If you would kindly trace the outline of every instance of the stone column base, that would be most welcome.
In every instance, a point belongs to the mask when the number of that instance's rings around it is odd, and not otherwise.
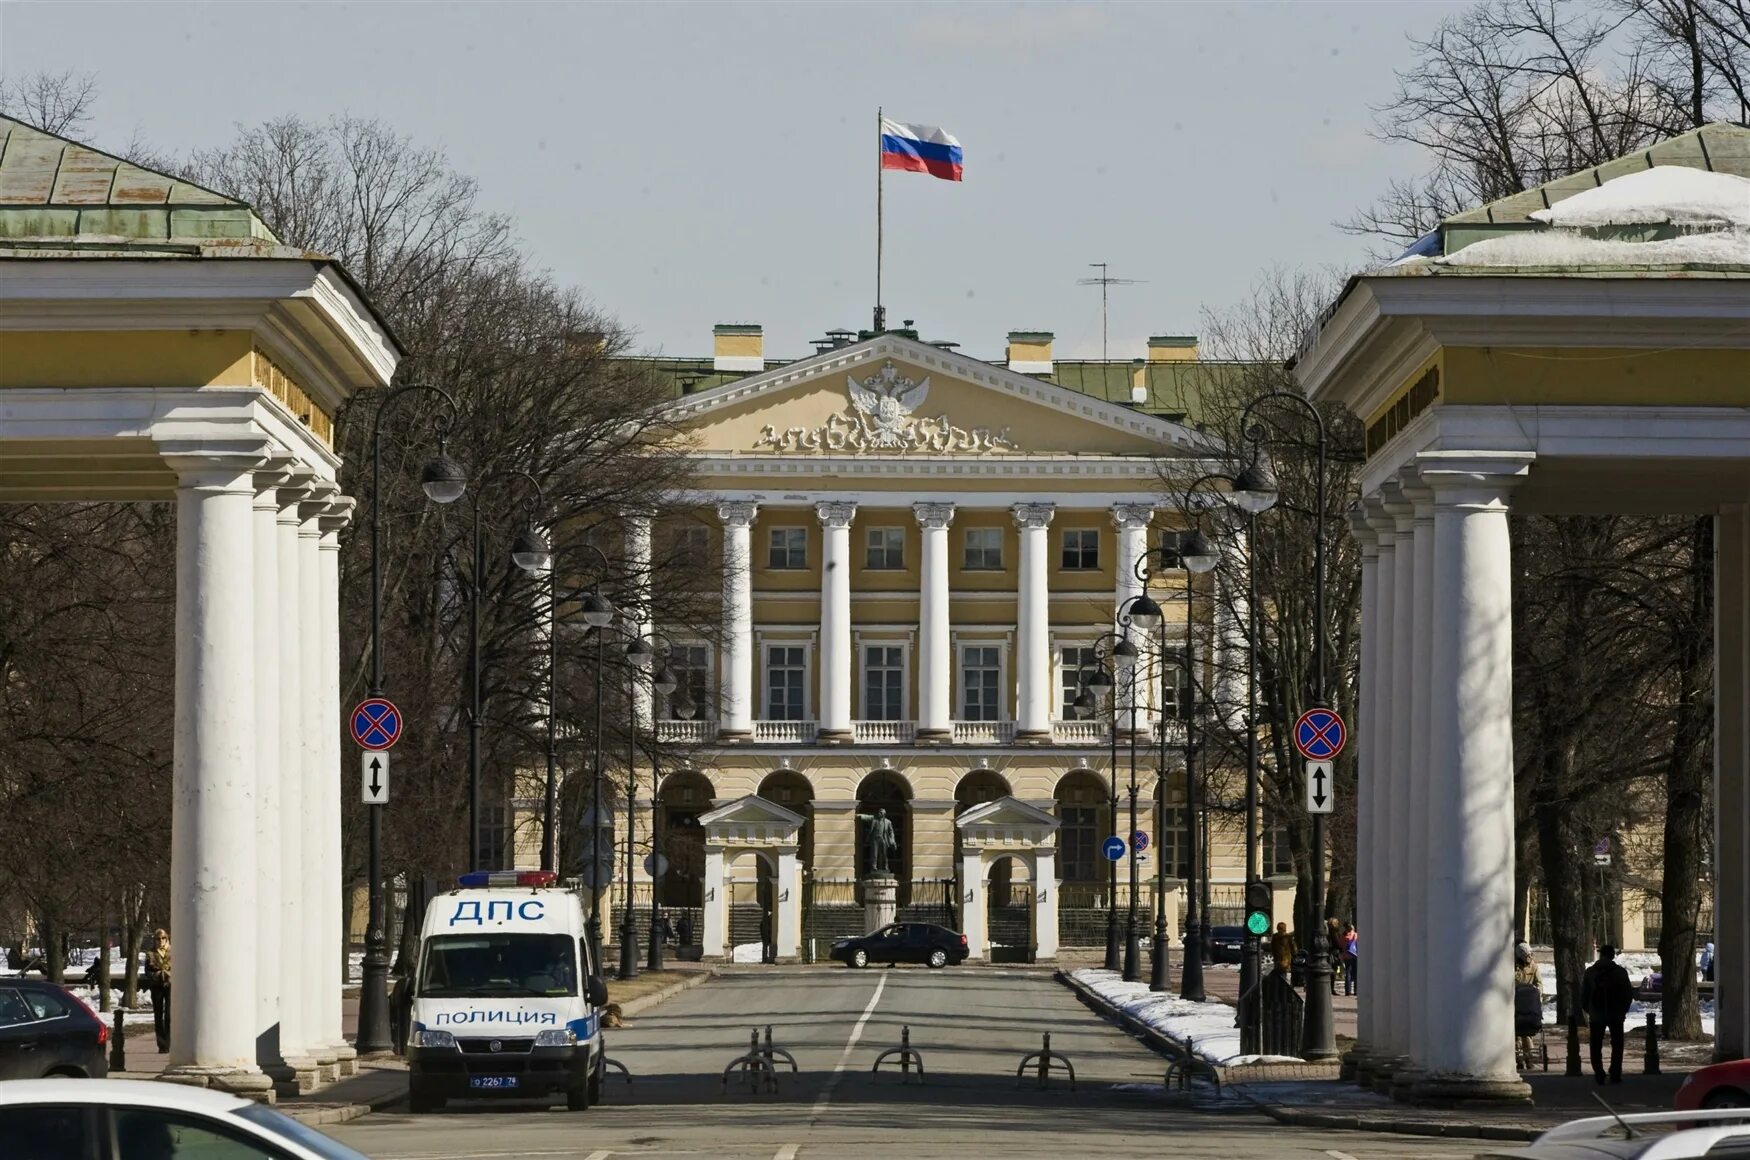
[[[1048,743],[1054,740],[1053,734],[1048,730],[1017,730],[1014,736],[1016,743],[1040,744]]]
[[[1468,1108],[1499,1107],[1532,1107],[1531,1088],[1521,1079],[1489,1078],[1449,1073],[1428,1073],[1412,1088],[1412,1100],[1422,1106]]]
[[[1364,1046],[1358,1045],[1340,1057],[1339,1079],[1346,1082],[1356,1082],[1366,1086],[1363,1077],[1371,1072],[1373,1061],[1372,1051]]]
[[[168,1069],[157,1077],[160,1081],[223,1091],[253,1101],[270,1104],[275,1102],[274,1080],[261,1070],[183,1065]]]
[[[275,1093],[281,1097],[294,1097],[312,1092],[318,1085],[318,1068],[315,1060],[302,1057],[281,1060],[263,1070],[273,1081]]]
[[[848,744],[854,742],[854,731],[846,729],[828,729],[822,728],[817,731],[816,740],[821,743],[832,744]]]
[[[921,742],[937,742],[950,741],[953,735],[952,728],[917,728],[914,733],[914,740]]]
[[[1375,1091],[1402,1102],[1413,1101],[1413,1088],[1426,1078],[1427,1072],[1411,1060],[1400,1058],[1394,1060],[1390,1072],[1376,1077]]]
[[[751,740],[752,734],[751,730],[734,730],[720,727],[716,735],[716,740],[720,742],[735,743],[743,743]]]
[[[354,1047],[343,1042],[336,1048],[337,1060],[337,1074],[343,1078],[354,1076],[358,1074],[357,1058],[358,1054]]]

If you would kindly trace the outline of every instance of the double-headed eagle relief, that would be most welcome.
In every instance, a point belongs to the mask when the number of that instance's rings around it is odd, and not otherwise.
[[[754,442],[754,449],[781,452],[838,452],[842,451],[972,453],[1019,450],[1009,436],[1009,429],[963,428],[952,424],[945,415],[919,418],[913,414],[927,399],[931,383],[927,375],[920,383],[902,375],[892,361],[887,361],[878,372],[861,381],[850,375],[846,380],[851,406],[814,429],[794,427],[781,431],[768,424]]]

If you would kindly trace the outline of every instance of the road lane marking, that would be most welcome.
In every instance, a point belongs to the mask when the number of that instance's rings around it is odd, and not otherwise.
[[[799,1148],[799,1144],[792,1143],[782,1146],[776,1153],[773,1160],[795,1160]]]
[[[867,1022],[873,1014],[884,990],[888,976],[883,974],[870,1000],[853,1028],[837,1064],[827,1080],[824,1088],[814,1105],[811,1118],[816,1121],[830,1104],[832,1095],[847,1066]]]
[[[608,1160],[612,1156],[612,1152],[607,1150],[602,1150],[589,1153],[585,1160]]]
[[[1333,1149],[1325,1151],[1325,1155],[1333,1158],[1333,1160],[1357,1160],[1357,1158],[1343,1151]]]

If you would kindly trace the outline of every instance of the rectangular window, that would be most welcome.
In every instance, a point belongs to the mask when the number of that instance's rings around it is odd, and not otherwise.
[[[866,567],[871,570],[902,570],[904,566],[904,528],[871,528],[867,530],[866,549]]]
[[[1178,530],[1167,530],[1162,533],[1160,554],[1150,566],[1159,570],[1182,570],[1184,566],[1180,550],[1182,539],[1186,533]]]
[[[1294,861],[1289,839],[1289,831],[1287,825],[1270,818],[1266,814],[1264,831],[1262,835],[1262,850],[1261,871],[1267,876],[1295,874]]]
[[[1093,807],[1077,807],[1065,806],[1060,808],[1061,825],[1059,837],[1062,876],[1066,881],[1081,882],[1100,881],[1103,877],[1099,853],[1098,810]]]
[[[1061,568],[1065,570],[1091,570],[1099,568],[1099,547],[1100,533],[1098,529],[1069,529],[1062,533]]]
[[[1081,691],[1081,683],[1084,677],[1091,677],[1093,670],[1101,664],[1098,650],[1091,646],[1064,646],[1061,650],[1061,673],[1059,718],[1070,719],[1080,716],[1073,706]]]
[[[710,655],[708,646],[701,644],[678,645],[665,658],[667,665],[676,678],[676,691],[663,699],[661,716],[666,719],[678,719],[673,707],[684,698],[693,708],[692,720],[706,719],[711,715],[710,696]]]
[[[774,570],[798,570],[807,568],[807,529],[802,527],[780,527],[770,529],[768,568]]]
[[[959,718],[966,721],[1001,721],[1001,681],[1000,648],[996,646],[972,646],[961,649],[961,710]]]
[[[864,648],[863,718],[867,720],[895,721],[905,719],[905,674],[903,649],[897,646],[871,645]]]
[[[1159,837],[1160,855],[1164,860],[1168,876],[1185,880],[1190,878],[1189,846],[1187,831],[1187,812],[1183,806],[1173,806],[1165,809],[1163,831]]]
[[[766,646],[766,706],[765,719],[777,721],[806,721],[806,650],[799,646]]]
[[[1003,528],[969,528],[965,530],[963,570],[1003,570],[1002,552],[1003,538]]]
[[[509,843],[510,836],[509,811],[502,805],[481,804],[480,813],[480,829],[481,865],[492,867],[511,867]]]
[[[1162,716],[1169,720],[1183,719],[1187,714],[1189,702],[1186,692],[1188,675],[1185,669],[1183,650],[1169,650],[1163,656],[1163,697]]]
[[[708,564],[708,550],[709,546],[708,529],[701,527],[683,527],[675,530],[672,557],[675,566],[683,568],[705,568]]]

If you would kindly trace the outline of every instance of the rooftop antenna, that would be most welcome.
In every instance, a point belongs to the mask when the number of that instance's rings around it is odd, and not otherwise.
[[[1141,284],[1147,280],[1142,280],[1112,277],[1108,273],[1108,263],[1089,263],[1090,267],[1100,270],[1100,276],[1077,280],[1077,285],[1098,285],[1101,289],[1102,319],[1102,363],[1108,361],[1107,341],[1108,293],[1109,286]]]

